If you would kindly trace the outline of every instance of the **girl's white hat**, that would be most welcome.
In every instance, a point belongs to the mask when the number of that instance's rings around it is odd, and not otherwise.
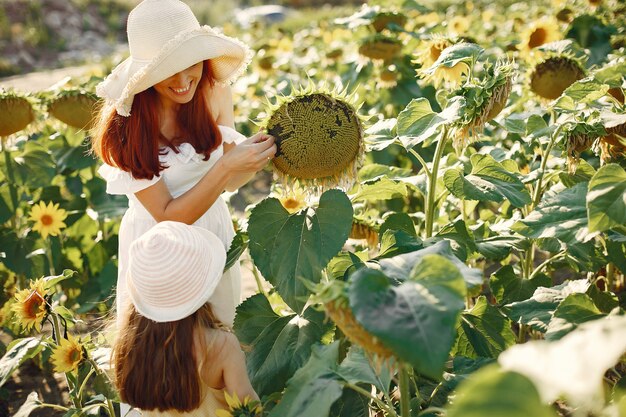
[[[219,83],[228,83],[233,81],[244,71],[251,59],[252,53],[248,47],[239,40],[226,36],[207,26],[201,26],[191,10],[186,4],[178,0],[144,0],[129,13],[127,28],[130,57],[123,61],[96,88],[97,95],[103,98],[123,116],[129,116],[134,96],[173,75],[201,61],[209,59],[214,76]]]
[[[221,279],[226,260],[226,253],[222,241],[213,233],[205,229],[178,222],[165,221],[157,224],[131,244],[129,265],[126,281],[129,297],[136,310],[143,316],[157,322],[169,322],[182,319],[192,314],[207,302]]]

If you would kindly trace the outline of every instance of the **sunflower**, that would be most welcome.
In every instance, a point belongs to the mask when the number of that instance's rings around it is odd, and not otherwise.
[[[547,18],[534,22],[522,32],[520,46],[523,53],[530,53],[533,49],[545,44],[561,39],[562,35],[559,30],[557,22],[552,19]]]
[[[8,136],[25,128],[35,119],[35,114],[29,100],[24,96],[20,95],[13,91],[6,91],[0,88],[0,136]]]
[[[432,82],[437,87],[445,83],[452,86],[459,85],[462,81],[463,76],[470,73],[470,63],[475,62],[476,57],[482,52],[482,48],[473,43],[464,42],[460,42],[446,47],[442,50],[437,49],[446,43],[437,44],[431,44],[429,50],[430,57],[422,60],[425,64],[432,58],[437,57],[433,64],[427,67],[423,66],[417,71],[419,75]],[[422,58],[427,54],[424,52]],[[416,62],[420,62],[419,57]]]
[[[368,221],[364,219],[360,218],[354,218],[349,236],[352,239],[366,240],[369,248],[373,248],[377,247],[378,243],[378,228],[372,221]]]
[[[459,35],[465,34],[468,30],[470,26],[470,20],[466,17],[461,15],[457,15],[451,19],[448,25],[449,31],[454,34]]]
[[[276,139],[279,150],[272,163],[276,175],[286,189],[291,188],[296,180],[301,186],[307,184],[306,193],[337,187],[350,188],[356,180],[356,172],[361,162],[364,150],[362,117],[358,113],[359,106],[353,94],[349,94],[345,91],[332,90],[324,86],[318,87],[311,84],[307,87],[293,89],[289,97],[279,97],[276,104],[270,104],[266,118],[259,123]]]
[[[455,43],[449,38],[438,36],[431,39],[423,41],[419,48],[420,52],[415,56],[414,63],[420,64],[422,68],[427,68],[433,65],[437,61],[443,50],[453,45]]]
[[[229,410],[220,409],[216,411],[216,417],[260,417],[263,413],[262,407],[258,401],[252,400],[249,396],[245,396],[241,401],[235,392],[231,397],[225,390],[224,395],[229,408]]]
[[[377,86],[383,89],[390,89],[398,85],[397,84],[399,74],[396,65],[391,65],[387,67],[380,70],[377,81]]]
[[[12,307],[12,311],[15,313],[17,321],[22,327],[28,330],[34,327],[37,331],[41,331],[41,324],[48,314],[49,308],[48,304],[45,299],[47,292],[45,288],[45,284],[43,279],[39,279],[30,282],[30,289],[24,289],[15,294],[16,302]]]
[[[54,350],[51,359],[56,372],[68,373],[78,369],[79,365],[84,358],[82,346],[79,341],[70,334],[68,334],[68,339],[61,339],[60,343]]]
[[[40,202],[33,206],[29,219],[36,222],[33,228],[34,231],[38,231],[44,239],[49,235],[54,236],[58,235],[61,229],[67,227],[63,221],[67,216],[65,209],[60,209],[58,203],[54,204],[51,201],[47,206],[44,202]]]
[[[549,100],[553,100],[557,98],[571,85],[585,76],[585,72],[584,67],[580,61],[568,54],[555,54],[547,57],[530,69],[530,89],[537,95],[543,99]]]
[[[303,208],[307,206],[307,197],[305,193],[301,187],[294,183],[291,187],[281,188],[283,187],[276,186],[273,194],[278,198],[284,208],[291,214],[295,213],[299,211]]]

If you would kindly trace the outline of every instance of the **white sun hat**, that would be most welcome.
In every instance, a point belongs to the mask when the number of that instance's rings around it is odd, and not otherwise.
[[[221,279],[226,260],[226,252],[220,239],[208,230],[178,222],[164,221],[157,224],[131,244],[129,266],[126,279],[126,283],[130,300],[139,314],[156,322],[168,322],[180,320],[192,314],[207,302]]]
[[[252,52],[245,44],[238,40],[224,35],[206,25],[202,27],[187,4],[177,0],[144,0],[129,13],[127,25],[127,33],[130,52],[130,56],[116,67],[96,88],[97,95],[105,99],[108,104],[113,106],[121,116],[129,116],[134,96],[173,75],[199,62],[209,59],[213,75],[218,83],[227,84],[235,80],[246,68],[252,57]]]

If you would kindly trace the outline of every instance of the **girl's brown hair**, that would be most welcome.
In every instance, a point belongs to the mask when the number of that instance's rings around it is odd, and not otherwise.
[[[225,329],[224,325],[215,317],[210,304],[206,304],[188,317],[174,322],[157,323],[140,315],[131,305],[119,332],[113,350],[112,358],[115,371],[115,381],[121,400],[139,409],[164,411],[173,409],[183,412],[188,412],[200,406],[203,392],[199,370],[205,358],[194,351],[194,346],[197,341],[203,346],[204,338],[202,332],[206,329]]]
[[[129,172],[137,179],[151,179],[167,167],[160,163],[159,156],[161,152],[160,143],[166,143],[174,152],[178,152],[177,147],[161,134],[159,126],[158,107],[158,94],[154,88],[150,88],[134,96],[130,117],[120,116],[113,107],[104,106],[93,132],[92,150],[106,163]],[[208,89],[216,83],[208,59],[203,63],[203,73],[194,96],[190,102],[182,105],[178,113],[177,124],[181,132],[180,138],[173,138],[175,142],[182,138],[193,146],[197,153],[204,153],[204,160],[208,160],[210,153],[222,143],[221,134],[212,116],[205,98]]]

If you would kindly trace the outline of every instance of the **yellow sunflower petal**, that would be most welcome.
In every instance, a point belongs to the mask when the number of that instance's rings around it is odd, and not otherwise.
[[[231,410],[241,407],[242,405],[236,393],[234,391],[231,397],[228,393],[228,392],[224,391],[225,397],[225,399]]]
[[[16,320],[20,326],[28,330],[34,327],[37,331],[41,331],[41,323],[46,316],[48,310],[45,298],[47,291],[45,290],[43,278],[30,282],[30,288],[18,291],[15,297],[16,301],[10,309],[15,313]]]
[[[233,417],[233,416],[229,411],[222,409],[218,410],[217,409],[215,413],[216,417]]]
[[[66,227],[66,225],[63,221],[67,216],[67,212],[63,209],[59,208],[59,203],[53,203],[51,202],[46,205],[44,202],[40,202],[32,207],[29,219],[35,222],[31,230],[39,232],[44,239],[49,235],[54,236],[58,235],[62,229]]]

